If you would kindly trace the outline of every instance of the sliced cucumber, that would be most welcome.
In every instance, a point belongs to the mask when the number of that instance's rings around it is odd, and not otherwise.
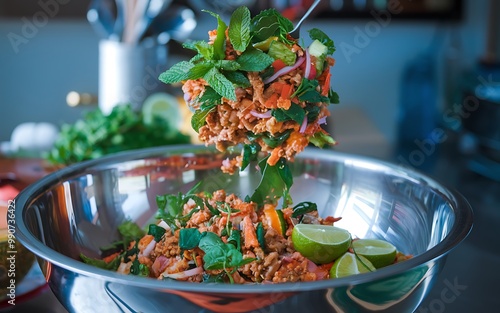
[[[277,59],[281,59],[286,65],[290,66],[296,63],[296,56],[295,52],[291,51],[289,47],[285,44],[281,42],[277,41],[272,41],[272,42],[269,48],[268,55],[272,57],[276,60]]]
[[[324,65],[328,51],[328,49],[324,44],[317,40],[314,40],[309,47],[308,50],[311,56],[314,56],[316,59],[315,67],[318,74],[318,75],[323,71]]]

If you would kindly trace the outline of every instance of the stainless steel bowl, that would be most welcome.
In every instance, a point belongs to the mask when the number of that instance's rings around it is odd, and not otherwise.
[[[218,167],[225,156],[201,146],[172,146],[124,153],[70,166],[47,176],[22,191],[16,199],[17,238],[29,249],[35,253],[51,288],[63,305],[72,312],[248,312],[413,312],[427,294],[444,265],[447,253],[464,239],[472,228],[473,215],[470,206],[462,196],[428,177],[408,169],[366,158],[337,153],[330,150],[305,150],[292,166],[294,181],[292,192],[294,201],[315,201],[322,214],[344,217],[337,225],[347,229],[355,236],[383,238],[391,242],[402,252],[414,255],[413,259],[369,273],[350,277],[312,282],[256,285],[204,284],[157,280],[120,274],[96,268],[78,261],[80,252],[97,257],[100,248],[117,239],[117,226],[127,218],[145,226],[155,214],[155,195],[189,190],[198,180],[203,180],[205,189],[225,188],[242,196],[252,193],[261,176],[254,168],[232,176],[222,174]]]

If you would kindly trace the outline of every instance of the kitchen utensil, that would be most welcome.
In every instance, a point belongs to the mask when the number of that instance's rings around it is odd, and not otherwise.
[[[99,257],[100,248],[118,239],[117,226],[126,220],[131,220],[144,227],[156,213],[156,195],[186,192],[201,180],[205,191],[223,188],[244,197],[252,193],[261,177],[259,169],[249,167],[243,172],[230,175],[221,173],[220,164],[229,156],[202,146],[185,145],[165,147],[123,153],[70,166],[48,175],[24,189],[16,198],[16,234],[23,245],[35,253],[48,282],[56,296],[70,312],[95,312],[96,308],[104,312],[245,312],[249,311],[298,312],[413,312],[427,295],[445,264],[446,255],[466,237],[472,226],[472,209],[461,195],[426,176],[410,169],[358,156],[342,154],[329,150],[307,149],[289,166],[295,180],[290,193],[294,202],[315,201],[320,214],[342,217],[335,225],[348,230],[356,237],[386,239],[404,253],[413,255],[412,259],[368,273],[348,277],[310,282],[241,285],[221,284],[203,284],[154,279],[116,273],[94,267],[79,261],[80,252],[92,257]]]
[[[295,26],[293,30],[290,32],[290,36],[294,38],[299,38],[301,25],[308,17],[319,3],[322,0],[315,0],[311,5],[309,8]]]
[[[133,42],[136,43],[140,41],[144,36],[151,24],[162,12],[166,11],[170,4],[172,0],[151,0],[147,1],[148,5],[143,7],[143,6],[137,11],[141,13],[141,18],[137,20],[134,31]]]
[[[115,26],[116,18],[113,12],[114,8],[113,1],[107,0],[93,0],[87,12],[87,19],[97,33],[103,38],[115,40],[119,39],[115,34]]]

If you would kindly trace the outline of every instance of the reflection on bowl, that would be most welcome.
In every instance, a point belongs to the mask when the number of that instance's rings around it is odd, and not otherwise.
[[[97,257],[101,248],[118,238],[117,226],[128,218],[142,226],[148,223],[156,213],[155,198],[157,194],[185,192],[201,179],[205,190],[225,189],[243,196],[251,194],[259,182],[260,174],[255,168],[231,176],[221,173],[219,167],[225,156],[201,146],[171,146],[124,153],[67,167],[45,177],[27,188],[16,198],[18,235],[23,244],[36,254],[50,286],[62,304],[71,312],[95,312],[96,308],[108,312],[175,312],[181,310],[185,312],[244,312],[256,310],[279,312],[410,312],[415,310],[426,295],[445,263],[446,254],[466,237],[472,226],[472,210],[462,196],[427,177],[413,171],[371,159],[336,153],[329,150],[307,149],[291,166],[295,181],[291,191],[294,202],[313,201],[317,203],[320,214],[343,217],[337,226],[347,229],[355,236],[381,238],[393,243],[402,253],[415,255],[412,259],[370,273],[342,278],[311,282],[252,285],[200,284],[172,281],[163,281],[120,274],[99,269],[78,261],[80,252]]]

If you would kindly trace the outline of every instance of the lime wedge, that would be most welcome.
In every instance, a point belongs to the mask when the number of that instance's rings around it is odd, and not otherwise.
[[[351,243],[351,235],[347,230],[333,226],[312,224],[299,224],[294,227],[292,234],[292,240],[295,250],[299,252],[305,257],[318,264],[330,263],[339,257],[347,251]]]
[[[330,270],[330,278],[337,278],[344,277],[357,274],[370,272],[376,270],[369,260],[362,256],[347,252],[339,258],[335,260],[334,264]]]
[[[182,124],[182,119],[179,106],[180,105],[177,99],[173,96],[166,93],[160,93],[151,94],[143,103],[142,110],[143,115],[144,123],[151,124],[155,116],[164,119],[171,126],[173,130],[177,131],[181,128]]]
[[[397,251],[395,246],[388,242],[383,240],[375,239],[360,239],[352,242],[352,246],[355,253],[363,256],[367,258],[376,268],[380,268],[394,263],[396,256]]]

